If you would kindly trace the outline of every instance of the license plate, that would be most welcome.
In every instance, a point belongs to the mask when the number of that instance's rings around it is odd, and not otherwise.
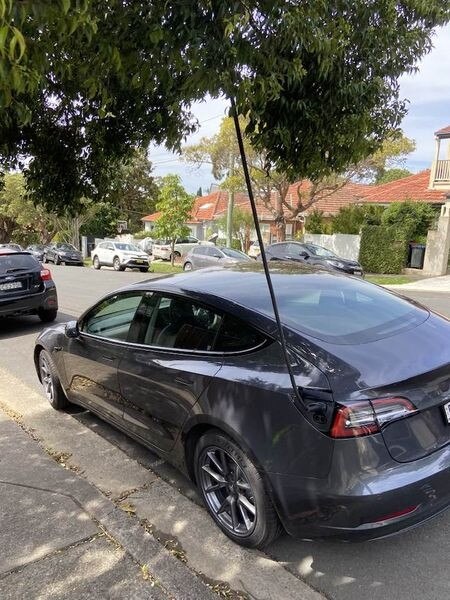
[[[354,271],[354,275],[362,275],[362,271],[356,270]]]
[[[448,423],[450,424],[450,402],[447,402],[444,406],[444,412]]]
[[[141,264],[145,263],[144,262],[143,260],[136,260],[136,263]]]
[[[0,284],[0,289],[1,291],[5,291],[9,290],[22,288],[22,283],[18,281],[14,282],[10,282],[2,284]]]

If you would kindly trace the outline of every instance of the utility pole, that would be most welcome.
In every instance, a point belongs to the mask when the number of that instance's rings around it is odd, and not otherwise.
[[[226,246],[232,247],[233,231],[233,219],[234,197],[234,192],[231,188],[228,192],[227,218]],[[232,177],[234,173],[234,158],[233,153],[231,150],[229,161],[229,177]],[[232,180],[232,185],[234,183]]]

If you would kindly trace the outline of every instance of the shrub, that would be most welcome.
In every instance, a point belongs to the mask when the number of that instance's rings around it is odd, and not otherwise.
[[[410,239],[411,231],[408,227],[366,225],[362,228],[359,259],[365,271],[372,273],[395,274],[400,273],[405,266],[407,261],[408,251],[408,243]]]
[[[400,227],[409,229],[410,235],[410,241],[422,241],[427,235],[429,229],[438,215],[433,207],[426,203],[418,202],[407,201],[403,202],[396,202],[390,205],[385,211],[382,216],[382,221],[383,225]]]
[[[362,226],[366,224],[372,224],[376,225],[380,224],[384,208],[379,206],[363,205],[364,206],[352,204],[353,205],[344,206],[340,208],[338,213],[333,218],[331,224],[331,229],[333,233],[352,234],[356,235],[360,233]]]
[[[328,233],[328,228],[324,218],[324,212],[317,209],[315,209],[306,217],[305,228],[308,233],[315,234],[319,234]]]

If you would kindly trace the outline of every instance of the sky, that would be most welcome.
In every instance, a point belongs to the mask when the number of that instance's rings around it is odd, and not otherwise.
[[[406,136],[415,140],[417,149],[407,157],[405,167],[414,172],[429,168],[434,154],[434,132],[450,124],[450,25],[437,29],[433,41],[434,48],[418,65],[419,69],[417,73],[403,76],[400,80],[400,91],[401,97],[408,100],[408,113],[401,124]],[[166,151],[164,147],[151,147],[150,158],[153,163],[155,175],[162,176],[171,173],[179,174],[186,189],[191,193],[195,193],[200,186],[205,194],[214,182],[209,165],[198,168],[186,164],[176,155]],[[203,136],[210,137],[217,132],[222,118],[226,116],[227,104],[225,100],[210,98],[193,106],[193,113],[200,123],[199,130],[187,139],[186,144],[194,144]]]

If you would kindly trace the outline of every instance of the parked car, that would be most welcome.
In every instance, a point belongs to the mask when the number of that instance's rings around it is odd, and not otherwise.
[[[255,241],[251,243],[251,244],[248,251],[248,256],[254,259],[258,258],[261,252],[260,249],[259,242]]]
[[[52,262],[56,265],[62,264],[83,266],[83,260],[82,253],[71,244],[67,243],[53,243],[46,247],[43,258],[43,262]]]
[[[45,252],[48,246],[40,244],[34,244],[34,245],[27,246],[26,251],[30,252],[35,258],[42,262],[44,259]]]
[[[325,248],[314,244],[291,241],[275,243],[270,245],[265,249],[268,260],[291,261],[310,264],[308,265],[323,267],[343,272],[357,276],[363,276],[364,274],[362,266],[359,262],[342,258]]]
[[[107,295],[75,321],[46,330],[37,339],[34,354],[36,368],[51,406],[61,410],[71,402],[85,407],[125,431],[185,471],[196,482],[206,507],[217,525],[233,540],[248,547],[263,547],[277,536],[281,523],[290,534],[306,538],[336,536],[346,540],[374,538],[391,534],[424,521],[450,506],[450,322],[414,303],[358,278],[347,277],[335,272],[279,263],[272,275],[296,386],[294,391],[281,348],[266,282],[260,264],[252,263],[224,269],[207,269],[141,282]]]
[[[3,243],[5,244],[0,244],[0,249],[14,250],[20,252],[24,249],[18,244],[14,243]]]
[[[112,266],[117,271],[122,271],[127,268],[137,268],[143,272],[147,272],[149,267],[149,257],[144,251],[134,244],[124,242],[112,241],[101,241],[92,251],[91,256],[94,268],[99,269],[103,266]]]
[[[54,321],[57,315],[58,305],[56,287],[52,279],[51,272],[42,266],[38,260],[28,252],[11,250],[3,247],[0,251],[0,316],[3,317],[36,314],[44,322]]]
[[[175,259],[179,259],[183,257],[196,245],[200,243],[198,239],[194,237],[176,238],[174,249]],[[152,249],[154,259],[170,260],[172,251],[170,240],[160,240],[162,239],[154,241]],[[209,243],[205,242],[203,243],[207,244]]]
[[[183,271],[188,271],[200,268],[215,266],[228,266],[234,264],[248,262],[252,260],[244,253],[237,250],[225,247],[198,245],[188,252],[185,258],[183,266]]]

